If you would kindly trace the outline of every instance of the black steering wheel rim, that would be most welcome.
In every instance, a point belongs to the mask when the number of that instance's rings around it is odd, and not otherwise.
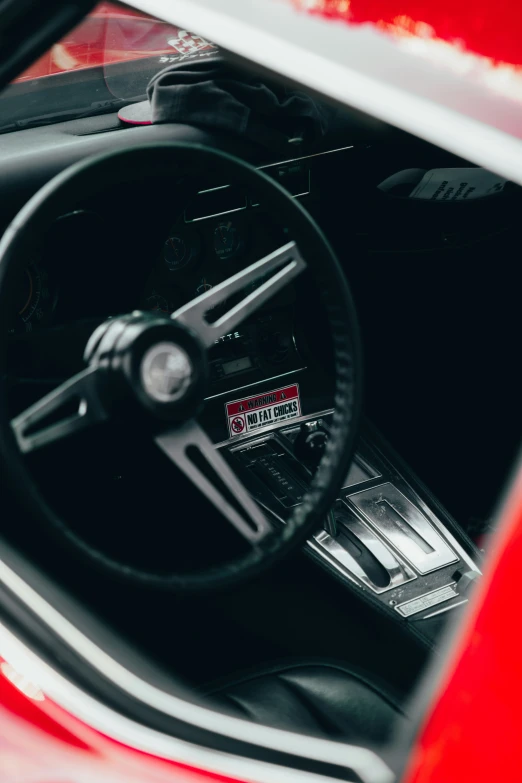
[[[353,299],[346,279],[332,249],[314,221],[297,200],[292,198],[280,185],[258,170],[233,156],[198,145],[173,143],[140,146],[84,160],[61,173],[43,187],[20,211],[6,231],[0,243],[0,354],[0,430],[0,459],[12,491],[30,513],[49,522],[52,528],[92,562],[115,575],[153,586],[183,591],[216,589],[255,575],[303,543],[319,525],[335,501],[352,460],[362,395],[362,361],[359,331]],[[219,175],[224,181],[252,188],[289,229],[317,283],[330,326],[335,366],[335,398],[329,438],[321,461],[302,503],[294,508],[286,524],[260,546],[252,547],[246,556],[199,572],[160,574],[118,561],[82,538],[50,508],[27,469],[7,414],[6,352],[8,300],[11,280],[31,249],[33,237],[39,236],[56,216],[69,211],[72,202],[95,195],[103,187],[167,175],[175,177]]]

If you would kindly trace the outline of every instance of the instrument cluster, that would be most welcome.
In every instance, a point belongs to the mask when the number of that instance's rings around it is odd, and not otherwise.
[[[153,212],[132,214],[121,205],[119,220],[100,203],[97,209],[81,209],[59,218],[43,240],[35,245],[35,256],[20,272],[13,293],[13,307],[9,317],[9,333],[14,336],[27,335],[44,327],[62,326],[112,317],[137,309],[169,314],[289,241],[287,231],[256,204],[199,218],[181,209],[169,224],[168,213]],[[222,390],[237,387],[239,375],[242,383],[253,383],[303,367],[303,359],[295,332],[296,291],[292,284],[283,289],[232,333],[222,335],[210,352],[210,381]],[[213,206],[222,206],[223,191],[220,187],[219,198]],[[263,283],[262,279],[250,284],[251,290]],[[233,306],[235,299],[230,299],[226,306]],[[235,296],[242,298],[249,289]]]
[[[251,214],[237,212],[206,220],[187,222],[184,214],[172,225],[163,243],[147,281],[140,305],[144,309],[170,313],[186,302],[204,293],[236,272],[269,252],[277,246],[277,238],[266,224],[262,215],[258,214],[253,218]]]
[[[276,226],[262,210],[238,210],[202,220],[187,221],[186,212],[174,222],[163,241],[148,278],[139,304],[139,308],[170,314],[187,302],[204,293],[250,264],[260,259],[288,241],[285,230]],[[295,291],[292,286],[287,286],[238,330],[220,337],[209,356],[211,382],[220,386],[237,385],[236,375],[245,375],[245,382],[276,374],[302,365],[294,337],[294,315]],[[259,286],[263,280],[257,280],[253,287]]]

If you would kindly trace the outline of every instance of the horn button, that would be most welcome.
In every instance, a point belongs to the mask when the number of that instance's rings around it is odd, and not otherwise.
[[[109,320],[100,326],[92,335],[86,348],[84,358],[90,365],[103,369],[103,397],[106,405],[115,414],[138,408],[144,413],[160,419],[182,422],[195,415],[203,403],[208,373],[208,368],[205,348],[190,329],[172,320],[167,316],[137,311],[132,314]]]
[[[193,374],[193,366],[188,354],[179,346],[172,342],[163,341],[150,347],[146,352],[141,362],[141,380],[143,387],[153,400],[162,403],[170,403],[182,398],[190,386]]]

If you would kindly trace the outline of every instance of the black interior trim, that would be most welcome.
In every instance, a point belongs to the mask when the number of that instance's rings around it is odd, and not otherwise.
[[[229,688],[274,674],[281,674],[291,670],[313,666],[319,666],[337,670],[361,681],[381,697],[395,709],[402,714],[406,714],[402,706],[402,701],[399,694],[393,692],[389,685],[383,682],[379,682],[372,674],[371,680],[367,673],[358,668],[340,661],[316,658],[300,658],[274,662],[261,668],[252,668],[235,673],[231,676],[210,683],[201,689],[202,693],[208,696],[216,695]]]

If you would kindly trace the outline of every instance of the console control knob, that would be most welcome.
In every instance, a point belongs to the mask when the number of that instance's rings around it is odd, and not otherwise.
[[[278,332],[267,333],[261,340],[260,346],[262,353],[266,360],[272,363],[278,363],[284,361],[290,350],[291,342],[291,338],[278,331]]]
[[[453,576],[457,583],[458,591],[460,594],[465,595],[470,592],[473,587],[480,576],[477,572],[471,571],[457,571]]]

